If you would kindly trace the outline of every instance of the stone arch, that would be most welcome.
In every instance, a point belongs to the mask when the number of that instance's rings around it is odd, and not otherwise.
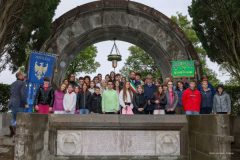
[[[196,64],[196,77],[200,78],[201,69],[200,60],[191,43],[186,37],[182,30],[170,19],[166,16],[158,11],[145,5],[127,0],[100,0],[79,6],[69,11],[53,22],[53,31],[51,36],[43,45],[42,50],[45,51],[57,54],[58,58],[56,66],[57,72],[54,76],[54,83],[58,84],[63,80],[67,67],[75,56],[86,47],[95,43],[107,40],[111,40],[114,38],[134,44],[140,47],[152,56],[161,71],[163,78],[170,76],[171,70],[171,60],[195,60]]]

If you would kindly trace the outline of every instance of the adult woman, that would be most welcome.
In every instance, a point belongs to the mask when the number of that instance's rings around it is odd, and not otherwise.
[[[113,82],[115,82],[115,73],[116,72],[112,71],[110,73],[110,80]]]
[[[130,82],[126,82],[124,85],[123,89],[120,91],[119,98],[119,102],[122,108],[122,114],[133,114],[132,108],[133,110],[133,104],[132,102],[133,98],[133,94],[130,88]]]
[[[90,86],[90,82],[91,80],[90,76],[85,76],[84,79],[84,83],[86,83],[88,87]]]

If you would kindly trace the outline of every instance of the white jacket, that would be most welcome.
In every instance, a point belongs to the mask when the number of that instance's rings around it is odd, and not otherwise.
[[[131,103],[130,107],[133,108],[133,106],[130,93],[129,92],[128,90],[127,93],[127,97],[124,102],[123,94],[123,90],[121,90],[119,94],[119,101],[120,105],[124,108],[126,108],[125,102],[126,103]]]
[[[73,91],[70,95],[68,92],[64,95],[63,102],[63,106],[65,111],[68,110],[70,110],[70,112],[74,112],[76,109],[76,102],[77,98],[75,93]]]

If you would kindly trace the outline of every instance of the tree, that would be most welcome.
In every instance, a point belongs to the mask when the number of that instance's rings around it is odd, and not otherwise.
[[[159,78],[161,77],[160,70],[156,64],[155,64],[153,59],[145,51],[140,48],[136,46],[130,46],[128,50],[130,51],[130,55],[127,59],[124,66],[120,71],[121,74],[127,77],[128,76],[130,71],[134,71],[140,73],[142,77],[146,77],[149,73],[150,74],[155,78]]]
[[[95,62],[95,59],[97,55],[97,50],[96,46],[92,45],[91,45],[77,55],[74,59],[69,66],[67,71],[67,75],[74,73],[84,72],[89,74],[95,72],[98,67],[100,67],[100,63],[99,62]]]
[[[44,42],[49,36],[51,32],[51,27],[52,19],[54,15],[56,9],[60,1],[61,0],[46,0],[42,1],[38,0],[23,0],[19,1],[11,0],[2,0],[0,4],[0,9],[1,13],[0,18],[0,40],[1,38],[0,47],[0,59],[1,57],[0,72],[5,68],[7,64],[11,64],[10,69],[15,72],[18,68],[20,66],[24,63],[26,54],[25,49],[28,45],[31,50],[39,50]]]
[[[189,7],[189,11],[190,15],[193,19],[193,27],[197,35],[202,43],[203,48],[206,50],[207,54],[211,60],[220,64],[230,73],[236,78],[240,85],[240,6],[240,0],[215,0],[217,1],[209,0],[204,1],[200,0],[193,0],[191,6]]]
[[[198,54],[200,58],[203,70],[203,73],[208,76],[209,80],[214,85],[215,85],[219,84],[219,80],[217,79],[217,75],[213,70],[209,69],[206,63],[206,61],[207,55],[205,50],[202,46],[201,42],[197,36],[197,35],[193,28],[192,22],[189,19],[188,21],[188,17],[181,14],[182,13],[177,13],[177,15],[176,16],[172,16],[171,18],[183,31],[187,37],[192,43],[194,47],[194,48]]]

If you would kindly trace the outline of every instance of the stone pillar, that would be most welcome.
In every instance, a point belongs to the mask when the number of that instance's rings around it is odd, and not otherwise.
[[[233,142],[233,138],[230,134],[230,124],[229,115],[201,115],[197,116],[188,116],[189,129],[190,149],[190,159],[195,160],[230,160],[231,158],[231,142]]]
[[[15,143],[15,160],[46,160],[47,155],[43,155],[46,154],[48,149],[44,143],[48,143],[48,115],[32,114],[19,113],[17,116],[17,125]]]

